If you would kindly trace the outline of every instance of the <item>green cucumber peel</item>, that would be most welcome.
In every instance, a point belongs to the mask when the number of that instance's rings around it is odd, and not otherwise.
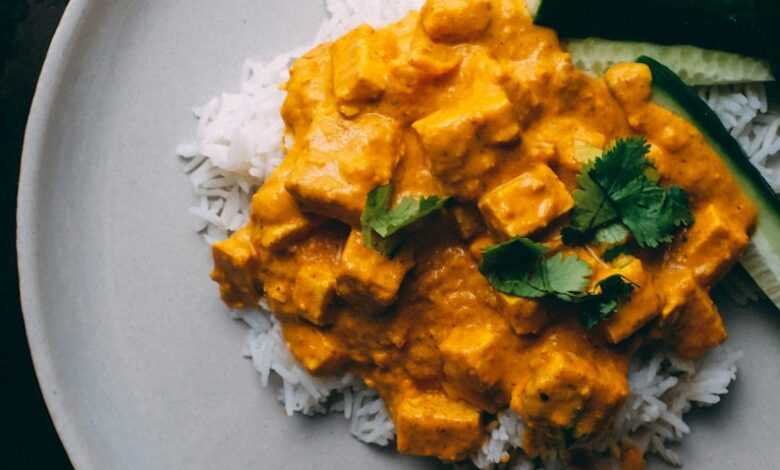
[[[656,103],[684,118],[696,126],[731,171],[740,187],[755,204],[758,210],[758,219],[752,241],[741,262],[750,275],[773,303],[780,309],[780,200],[769,185],[753,165],[739,143],[732,137],[715,113],[698,95],[667,67],[654,59],[644,56],[636,60],[650,67],[653,77],[653,98]]]

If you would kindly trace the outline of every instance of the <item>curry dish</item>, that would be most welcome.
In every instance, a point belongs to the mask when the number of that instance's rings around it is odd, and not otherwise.
[[[757,213],[698,130],[688,122],[651,102],[651,73],[644,64],[619,64],[599,79],[575,68],[552,30],[534,26],[521,0],[429,0],[423,9],[382,30],[363,25],[334,42],[318,46],[293,63],[282,113],[287,126],[286,157],[253,197],[251,222],[227,240],[214,245],[214,277],[224,300],[232,308],[252,308],[264,297],[282,324],[284,336],[294,357],[313,375],[352,371],[382,395],[395,424],[399,452],[458,462],[480,446],[486,436],[486,417],[510,406],[528,426],[523,449],[531,456],[566,455],[587,469],[587,455],[575,455],[609,431],[613,417],[629,393],[628,362],[642,347],[667,347],[688,358],[698,358],[727,339],[723,322],[707,291],[746,248]],[[606,150],[616,139],[642,135],[650,145],[648,156],[664,185],[674,185],[686,191],[695,223],[679,232],[672,243],[656,249],[641,248],[606,261],[599,246],[567,246],[559,233],[570,217],[584,149]],[[637,287],[613,315],[589,330],[577,318],[577,306],[548,299],[532,299],[499,293],[478,269],[484,248],[519,237],[529,237],[555,253],[578,255],[593,269],[592,283],[618,273]],[[360,218],[371,190],[392,184],[392,206],[407,197],[451,196],[450,204],[409,228],[405,243],[390,257],[366,245]],[[643,468],[642,459],[630,449],[615,449],[625,468]],[[578,452],[566,451],[575,442]]]

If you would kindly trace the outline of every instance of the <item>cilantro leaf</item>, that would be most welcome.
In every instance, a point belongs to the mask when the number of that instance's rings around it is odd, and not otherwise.
[[[400,230],[426,217],[432,213],[444,207],[449,199],[436,196],[428,196],[417,199],[409,197],[403,198],[396,207],[379,215],[371,220],[369,223],[374,230],[382,237],[387,237],[396,233]]]
[[[629,241],[630,232],[626,226],[620,223],[616,223],[604,227],[595,232],[595,239],[599,244],[611,246],[622,245]]]
[[[419,221],[443,207],[448,202],[449,198],[430,196],[419,198],[404,197],[397,206],[391,209],[390,204],[393,188],[390,184],[374,188],[368,194],[361,218],[361,225],[364,244],[373,248],[386,256],[392,256],[404,241],[402,230]]]
[[[480,266],[481,272],[503,272],[507,271],[514,272],[530,264],[537,262],[548,250],[545,245],[534,242],[527,238],[516,238],[506,242],[491,246],[483,250],[481,265]]]
[[[588,264],[575,255],[566,255],[559,253],[544,260],[542,272],[546,277],[545,287],[557,297],[566,301],[571,301],[587,289],[592,270]]]
[[[619,140],[604,154],[585,167],[577,179],[578,188],[574,193],[575,206],[570,226],[562,230],[563,242],[570,245],[588,243],[600,229],[619,223],[627,227],[640,247],[653,248],[672,241],[674,234],[679,228],[691,225],[693,221],[685,192],[678,187],[664,188],[658,185],[658,173],[646,156],[650,148],[643,137]]]
[[[547,257],[547,248],[526,238],[516,238],[507,242],[492,246],[484,250],[480,270],[496,290],[505,294],[533,299],[554,298],[566,302],[580,305],[580,322],[588,328],[592,328],[615,313],[620,305],[628,299],[636,286],[621,275],[615,275],[605,278],[597,284],[595,292],[588,292],[592,270],[588,264],[577,256],[560,253]]]
[[[592,164],[586,166],[584,171],[577,176],[577,188],[573,194],[575,205],[572,217],[572,223],[571,227],[581,232],[589,232],[598,227],[612,223],[618,219],[619,215],[603,191],[589,174],[589,170],[594,165]]]
[[[622,203],[625,207],[623,218],[623,222],[631,231],[639,245],[643,247],[655,248],[662,244],[672,242],[674,234],[678,228],[691,225],[693,220],[688,204],[687,195],[680,189],[675,187],[665,190],[657,186],[644,186],[625,198]]]
[[[652,166],[646,156],[650,149],[644,137],[619,139],[611,148],[593,162],[587,173],[604,192],[608,196],[618,193],[641,177],[647,177],[645,172]]]
[[[591,329],[612,316],[617,312],[619,306],[629,298],[637,286],[627,279],[620,275],[614,275],[604,279],[597,284],[597,292],[589,295],[583,299],[580,311],[580,321],[586,328]]]
[[[480,266],[480,270],[496,290],[509,295],[531,298],[556,297],[565,301],[570,301],[583,294],[588,284],[588,279],[592,273],[590,266],[576,256],[560,254],[545,258],[547,248],[526,238],[516,238],[507,242],[490,247],[483,251],[483,256]]]

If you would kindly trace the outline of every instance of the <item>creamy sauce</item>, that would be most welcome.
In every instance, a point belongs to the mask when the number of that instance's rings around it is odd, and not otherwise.
[[[215,278],[226,303],[235,308],[253,307],[264,296],[279,319],[292,354],[314,375],[353,371],[384,397],[396,426],[398,450],[448,460],[462,460],[485,440],[485,417],[509,405],[528,426],[524,448],[529,455],[562,454],[573,438],[582,448],[605,431],[628,393],[627,365],[636,349],[648,343],[663,343],[686,357],[699,357],[726,339],[725,329],[707,290],[731,266],[746,245],[757,213],[703,137],[691,124],[650,102],[651,72],[641,64],[620,64],[598,79],[576,69],[553,31],[534,26],[520,0],[430,0],[422,10],[385,29],[359,28],[333,43],[320,45],[294,63],[282,112],[293,142],[283,162],[254,196],[251,222],[230,239],[214,246]],[[617,137],[645,135],[663,184],[675,184],[688,192],[696,223],[667,248],[624,256],[608,264],[593,247],[575,250],[595,269],[594,282],[617,272],[641,286],[615,316],[590,332],[577,323],[575,308],[502,295],[494,291],[476,267],[483,247],[514,236],[528,236],[563,251],[559,231],[572,207],[571,196],[579,170],[578,146],[605,148]],[[362,245],[359,219],[368,191],[392,182],[395,202],[405,196],[454,195],[456,205],[426,221],[392,260]],[[624,449],[625,468],[642,468],[642,458],[635,449]]]

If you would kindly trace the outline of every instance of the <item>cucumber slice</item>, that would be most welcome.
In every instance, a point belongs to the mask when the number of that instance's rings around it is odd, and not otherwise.
[[[741,262],[753,279],[775,305],[780,309],[780,200],[750,161],[739,143],[731,136],[717,116],[692,88],[688,86],[666,66],[649,57],[640,57],[637,61],[650,67],[653,77],[653,97],[655,102],[686,119],[698,128],[731,171],[737,182],[743,190],[755,203],[759,214],[756,230],[751,243]]]
[[[580,38],[597,37],[621,41],[640,41],[666,45],[690,45],[713,50],[725,51],[769,60],[776,75],[780,75],[780,51],[777,46],[780,35],[780,2],[776,0],[649,0],[637,1],[615,0],[579,1],[565,0],[535,0],[527,6],[537,24],[555,29],[562,38]]]
[[[665,46],[643,42],[615,41],[595,38],[565,40],[565,42],[576,66],[601,76],[612,65],[622,62],[630,62],[641,56],[651,56],[671,69],[689,85],[708,85],[774,81],[770,66],[767,61],[732,53],[699,48],[694,46]]]

